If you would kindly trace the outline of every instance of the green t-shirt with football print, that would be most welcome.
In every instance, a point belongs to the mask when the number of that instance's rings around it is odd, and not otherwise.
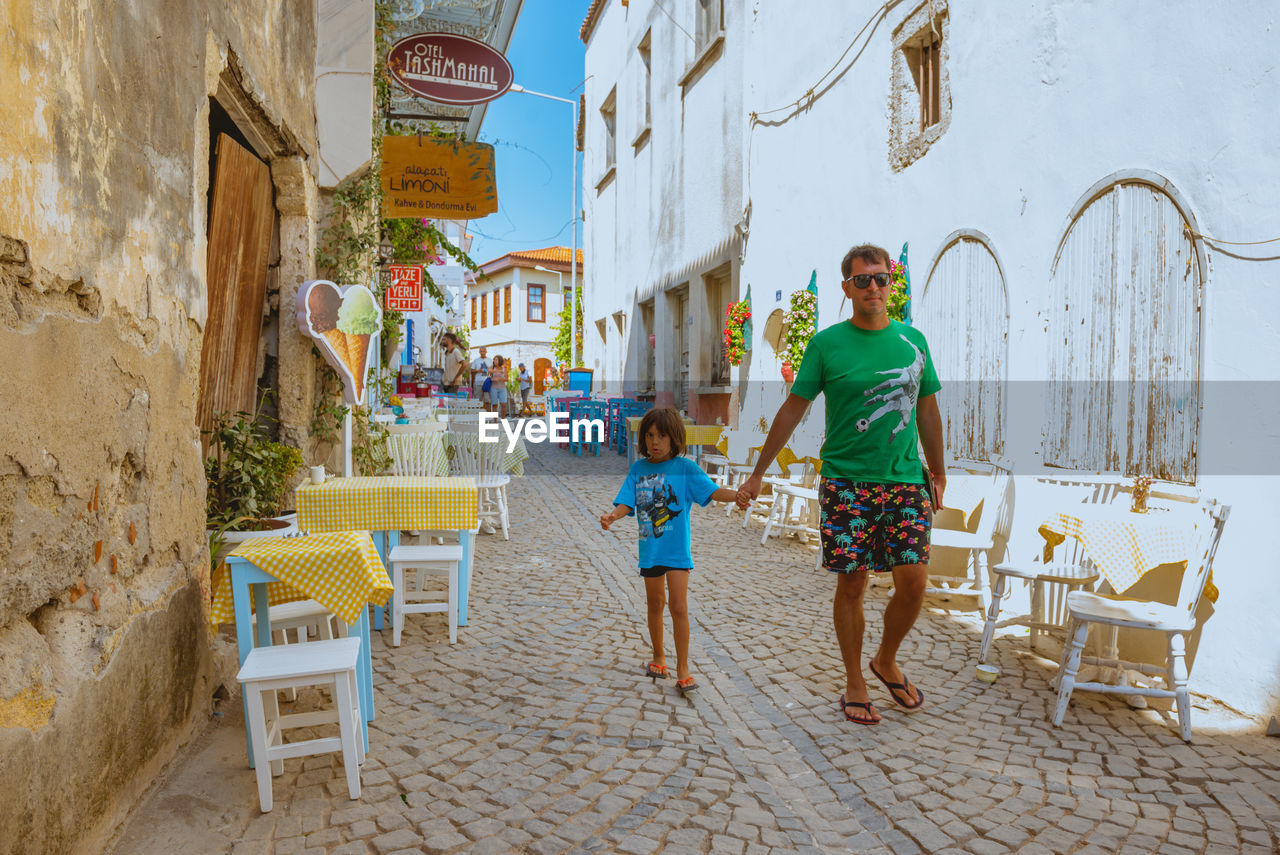
[[[919,399],[936,393],[941,387],[924,336],[918,330],[894,320],[881,330],[864,330],[847,320],[818,332],[810,340],[791,391],[802,398],[813,401],[820,392],[826,395],[826,435],[821,452],[823,476],[871,482],[923,484],[924,477],[918,449],[916,406]]]

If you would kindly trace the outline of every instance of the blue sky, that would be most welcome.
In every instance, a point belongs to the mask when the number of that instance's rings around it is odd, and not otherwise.
[[[479,139],[494,144],[500,211],[470,223],[469,231],[475,236],[470,255],[479,264],[511,251],[557,245],[570,246],[570,199],[573,141],[570,105],[524,94],[510,92],[490,104]],[[577,35],[590,0],[525,0],[506,56],[514,68],[515,82],[531,90],[577,101],[584,75],[584,45]],[[578,246],[582,246],[580,222]]]

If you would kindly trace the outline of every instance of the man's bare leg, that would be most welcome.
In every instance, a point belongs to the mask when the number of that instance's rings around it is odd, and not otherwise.
[[[850,573],[837,573],[837,586],[833,602],[833,621],[846,673],[845,702],[868,702],[870,698],[861,668],[860,662],[865,622],[863,611],[863,598],[867,583],[867,570],[860,570]],[[855,716],[880,721],[880,716],[874,712],[867,714],[860,708],[851,708]]]
[[[897,565],[892,569],[894,580],[894,592],[884,612],[884,631],[880,646],[872,661],[877,671],[889,682],[904,683],[904,677],[897,660],[900,645],[914,624],[922,607],[928,574],[928,564]],[[915,703],[920,696],[913,683],[911,687],[909,703]]]

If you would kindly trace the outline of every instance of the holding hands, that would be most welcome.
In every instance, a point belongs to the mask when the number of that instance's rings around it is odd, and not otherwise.
[[[759,476],[751,475],[739,488],[736,495],[735,501],[738,508],[744,510],[750,507],[753,500],[759,496],[762,484],[762,480]]]

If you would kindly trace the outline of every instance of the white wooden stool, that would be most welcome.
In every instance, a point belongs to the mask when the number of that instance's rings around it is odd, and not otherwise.
[[[356,674],[361,642],[359,637],[313,641],[307,644],[253,648],[238,675],[246,701],[249,731],[262,811],[269,812],[273,807],[272,776],[283,774],[283,759],[341,750],[351,799],[358,798],[361,790],[359,765],[364,762],[364,746]],[[329,687],[335,709],[280,715],[276,690],[303,686]],[[287,728],[307,727],[334,722],[339,724],[339,735],[283,744],[282,731]]]
[[[394,588],[392,609],[393,646],[400,646],[405,614],[447,613],[450,643],[456,643],[458,623],[459,565],[463,557],[463,547],[451,545],[421,545],[417,546],[395,546],[389,556]],[[422,591],[422,579],[428,574],[447,575],[447,598],[441,602],[435,593]],[[405,588],[405,570],[416,571],[416,590],[410,591]]]

